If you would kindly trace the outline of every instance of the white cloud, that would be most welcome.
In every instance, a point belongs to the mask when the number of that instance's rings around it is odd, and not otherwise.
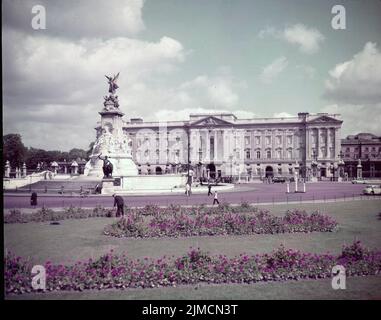
[[[307,54],[312,54],[317,52],[320,48],[320,44],[324,41],[325,37],[321,33],[320,31],[314,28],[310,28],[302,24],[295,24],[295,25],[287,27],[283,30],[276,29],[275,27],[267,27],[259,31],[258,36],[259,38],[263,39],[268,36],[276,38],[298,46],[300,51]]]
[[[284,30],[283,35],[284,39],[290,43],[298,45],[301,52],[305,53],[310,54],[316,53],[320,47],[320,43],[324,40],[324,36],[316,29],[312,28],[309,28],[302,24],[297,24],[290,27],[288,27]]]
[[[288,63],[287,59],[285,57],[281,57],[276,59],[271,63],[265,67],[264,67],[262,72],[260,75],[260,79],[263,83],[268,84],[272,83],[273,82],[275,78],[277,78],[280,73],[287,67]]]
[[[123,112],[133,98],[129,90],[142,93],[142,103],[132,107],[143,114],[149,112],[150,105],[144,102],[144,96],[153,83],[164,79],[168,73],[175,72],[177,67],[185,58],[182,44],[176,40],[168,37],[162,37],[157,43],[127,38],[113,38],[108,40],[94,39],[81,39],[74,41],[43,36],[32,36],[12,30],[8,30],[3,33],[4,84],[3,88],[4,100],[4,132],[21,132],[29,145],[45,144],[47,148],[56,148],[71,149],[74,140],[84,148],[89,144],[88,137],[94,134],[92,129],[99,116],[97,112],[101,109],[103,97],[107,92],[107,84],[104,75],[121,72],[118,92]],[[53,137],[58,133],[58,122],[66,123],[71,135],[76,135],[77,139],[66,140],[65,135],[61,134],[59,139]],[[52,129],[50,139],[44,139],[47,129]],[[171,100],[170,89],[166,96]],[[140,91],[134,86],[141,84]],[[53,128],[57,123],[57,133]],[[42,136],[35,137],[40,131]],[[156,90],[161,96],[161,89]],[[161,100],[165,103],[169,100]]]
[[[57,38],[24,36],[13,32],[7,32],[2,35],[5,46],[4,62],[4,73],[5,77],[4,90],[6,97],[5,101],[9,103],[14,99],[18,101],[24,97],[26,101],[34,101],[38,103],[54,104],[75,103],[93,101],[104,93],[105,83],[104,75],[121,71],[120,83],[122,87],[127,88],[134,83],[146,79],[150,79],[153,75],[167,73],[175,69],[177,64],[184,60],[184,54],[182,44],[170,37],[163,37],[157,42],[150,42],[126,38],[115,38],[108,40],[82,40],[74,42],[63,41]],[[97,96],[92,96],[95,92],[99,92]],[[20,97],[20,90],[25,94]]]
[[[333,113],[340,114],[343,121],[342,132],[342,138],[350,134],[354,134],[362,132],[369,132],[374,134],[381,135],[381,103],[369,105],[347,104],[335,104],[329,105],[323,108],[321,112]]]
[[[376,134],[381,134],[381,54],[375,43],[368,42],[360,52],[355,55],[352,59],[336,65],[333,69],[329,71],[329,76],[325,83],[326,86],[324,96],[334,103],[324,108],[322,112],[333,112],[342,114],[343,123],[343,134],[352,134],[360,132],[370,132]]]
[[[93,138],[94,133],[92,129],[99,118],[98,111],[102,108],[103,96],[107,94],[107,84],[104,75],[120,72],[118,93],[122,111],[126,113],[125,120],[138,116],[148,120],[155,120],[155,110],[193,110],[198,107],[231,110],[240,102],[237,89],[245,87],[245,83],[238,80],[233,77],[228,66],[219,67],[215,75],[201,75],[183,83],[170,85],[166,83],[168,74],[177,72],[177,68],[185,59],[184,49],[181,43],[174,39],[165,36],[155,42],[145,41],[123,37],[112,38],[107,40],[97,39],[78,39],[69,41],[65,39],[42,36],[34,36],[8,29],[3,35],[4,47],[4,126],[5,132],[20,132],[23,136],[26,144],[54,149],[58,148],[71,149],[75,140],[77,146],[86,147]],[[66,123],[70,135],[65,136],[62,123]],[[65,139],[66,136],[76,136],[76,139]],[[50,129],[52,134],[47,138]]]
[[[379,103],[381,102],[381,54],[375,43],[367,42],[362,51],[361,51],[350,60],[336,65],[329,73],[329,77],[325,83],[325,97],[326,97],[336,102],[340,102],[352,104]]]
[[[294,117],[296,116],[286,112],[281,112],[279,113],[274,113],[273,116],[275,118],[287,118]]]

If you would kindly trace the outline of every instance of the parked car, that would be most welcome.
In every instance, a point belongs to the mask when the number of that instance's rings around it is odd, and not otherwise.
[[[274,182],[272,183],[284,183],[286,182],[286,178],[284,177],[273,177],[272,181]]]
[[[363,184],[368,183],[362,178],[358,178],[360,179],[356,179],[352,180],[352,184]]]
[[[373,195],[377,194],[381,194],[381,186],[379,185],[367,185],[363,191],[364,194]]]

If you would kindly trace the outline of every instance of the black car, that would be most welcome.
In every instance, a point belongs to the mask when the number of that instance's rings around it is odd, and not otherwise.
[[[272,181],[274,182],[272,183],[284,183],[286,182],[286,178],[284,177],[273,177]]]

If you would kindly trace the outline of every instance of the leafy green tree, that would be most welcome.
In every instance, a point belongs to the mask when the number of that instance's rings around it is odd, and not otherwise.
[[[21,167],[24,162],[26,157],[27,149],[24,145],[20,134],[8,134],[4,136],[3,137],[3,157],[4,161],[9,160],[12,168],[19,167]]]
[[[86,151],[82,149],[74,148],[69,151],[69,159],[72,160],[83,159],[87,159],[87,153]]]

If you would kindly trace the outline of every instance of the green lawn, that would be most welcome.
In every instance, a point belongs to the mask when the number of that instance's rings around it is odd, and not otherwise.
[[[61,221],[61,225],[49,225],[49,223],[4,224],[4,235],[5,247],[22,257],[31,257],[36,264],[49,260],[56,263],[71,263],[75,261],[98,257],[111,249],[118,253],[124,252],[132,258],[143,257],[160,257],[164,255],[182,255],[193,245],[214,254],[236,255],[244,252],[251,253],[269,252],[283,243],[286,247],[312,252],[324,252],[339,253],[344,243],[350,243],[357,238],[369,247],[381,249],[381,220],[378,220],[378,214],[381,210],[381,200],[370,200],[368,201],[351,201],[335,203],[262,206],[279,215],[291,208],[305,208],[309,212],[319,209],[335,218],[339,224],[339,231],[331,233],[325,233],[233,236],[201,237],[185,238],[135,239],[107,237],[102,234],[104,226],[112,222],[114,218],[97,218]],[[81,298],[87,297],[100,298],[129,298],[134,299],[153,298],[226,298],[279,298],[304,297],[303,291],[309,297],[336,298],[335,294],[340,298],[359,298],[380,297],[380,281],[379,277],[352,279],[354,287],[358,286],[358,290],[354,292],[347,290],[345,294],[336,292],[330,288],[329,281],[302,281],[297,283],[277,284],[264,283],[247,286],[230,285],[218,286],[203,286],[196,290],[192,287],[156,289],[99,292],[89,293],[58,293],[45,295],[49,296]],[[372,292],[372,296],[366,295],[367,288]]]
[[[373,299],[381,300],[381,276],[371,276],[367,277],[362,277],[348,278],[346,281],[346,290],[332,290],[330,279],[264,283],[260,283],[240,285],[233,284],[227,285],[211,285],[191,286],[145,289],[110,290],[98,291],[70,292],[59,292],[40,294],[35,294],[13,295],[6,298],[11,299],[70,299],[81,300],[85,299],[118,300],[164,300],[197,299],[204,300],[210,299],[233,300],[241,300],[264,299],[268,300],[283,299]]]

